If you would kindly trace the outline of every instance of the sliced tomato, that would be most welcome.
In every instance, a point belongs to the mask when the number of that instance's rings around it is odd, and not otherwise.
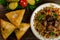
[[[28,3],[27,4],[27,0],[20,0],[20,4],[22,7],[26,7]]]

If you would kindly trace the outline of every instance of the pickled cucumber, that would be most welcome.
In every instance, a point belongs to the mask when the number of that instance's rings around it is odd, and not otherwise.
[[[12,2],[9,4],[9,8],[12,10],[16,9],[18,5],[18,2]]]

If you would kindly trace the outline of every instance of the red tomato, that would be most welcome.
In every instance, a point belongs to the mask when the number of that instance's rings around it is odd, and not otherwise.
[[[22,7],[26,7],[27,5],[27,0],[20,0],[20,4]]]

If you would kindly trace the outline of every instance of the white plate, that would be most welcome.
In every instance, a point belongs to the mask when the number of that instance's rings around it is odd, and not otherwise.
[[[44,4],[43,4],[36,8],[36,9],[33,13],[31,17],[30,23],[31,25],[31,29],[34,35],[39,39],[44,40],[60,40],[60,37],[56,38],[55,38],[51,39],[53,38],[48,38],[48,39],[41,36],[35,29],[34,24],[34,20],[33,22],[34,18],[34,17],[37,12],[45,7],[50,7],[52,5],[56,8],[60,8],[60,5],[53,3],[46,3]]]

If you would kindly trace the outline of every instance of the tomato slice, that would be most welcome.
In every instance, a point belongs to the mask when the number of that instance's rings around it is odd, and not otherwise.
[[[27,0],[20,0],[20,4],[22,7],[26,7],[28,3],[27,4]]]

